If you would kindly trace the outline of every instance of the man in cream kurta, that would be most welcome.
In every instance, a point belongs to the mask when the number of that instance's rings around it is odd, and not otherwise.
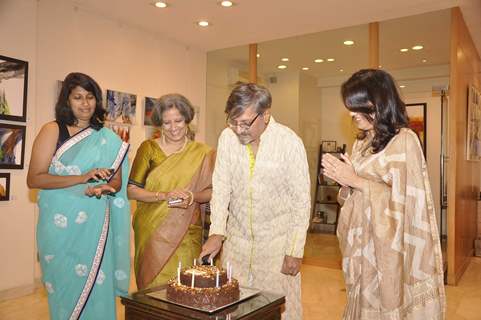
[[[302,259],[310,215],[310,184],[306,153],[301,139],[290,129],[276,122],[270,114],[270,94],[265,88],[252,84],[242,84],[234,89],[227,103],[228,127],[220,135],[213,178],[213,191],[211,203],[211,217],[210,236],[201,253],[201,257],[209,254],[213,257],[219,250],[223,240],[222,262],[225,267],[228,261],[232,264],[234,277],[238,279],[241,285],[253,287],[286,295],[286,310],[283,314],[283,319],[302,319],[300,266]],[[239,100],[244,104],[244,108],[235,108]],[[257,100],[259,93],[266,95],[266,99]]]

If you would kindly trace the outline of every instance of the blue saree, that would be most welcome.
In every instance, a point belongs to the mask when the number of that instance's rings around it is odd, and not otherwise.
[[[83,174],[94,168],[111,168],[116,171],[122,168],[122,189],[114,195],[104,195],[99,199],[84,195],[87,183],[61,189],[42,190],[39,194],[39,202],[40,213],[37,228],[37,241],[42,273],[42,280],[48,293],[50,318],[55,320],[76,319],[116,319],[115,296],[128,293],[130,270],[130,208],[126,193],[128,177],[128,164],[125,158],[129,145],[121,141],[111,130],[104,128],[98,131],[88,127],[72,137],[59,147],[50,164],[49,173],[53,175],[78,175]]]

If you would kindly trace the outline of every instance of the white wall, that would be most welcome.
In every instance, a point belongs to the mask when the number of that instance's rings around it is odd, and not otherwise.
[[[34,277],[34,241],[35,205],[29,198],[29,191],[26,185],[26,170],[1,170],[11,173],[11,186],[10,195],[11,201],[5,202],[0,202],[0,255],[2,259],[0,266],[0,291],[16,287],[21,294],[31,290]],[[25,160],[28,164],[34,134],[35,122],[37,111],[35,107],[36,103],[37,82],[36,59],[36,40],[37,2],[33,0],[2,0],[0,4],[0,54],[28,61],[29,65],[29,73],[27,107],[26,156]],[[16,122],[10,122],[16,124],[24,124]]]
[[[138,94],[136,124],[132,129],[131,138],[132,150],[128,158],[133,158],[136,149],[145,136],[142,124],[143,96],[157,96],[176,91],[187,96],[201,110],[197,140],[203,140],[205,136],[205,86],[206,53],[165,39],[157,35],[118,22],[77,7],[68,1],[56,0],[1,0],[0,5],[0,48],[2,54],[30,61],[26,161],[28,165],[33,137],[43,124],[53,119],[57,88],[57,80],[62,80],[68,72],[77,71],[87,73],[97,80],[103,89],[111,89]],[[27,166],[24,171],[12,171],[12,200],[1,206],[0,223],[0,254],[8,262],[0,264],[0,296],[9,289],[32,285],[34,280],[34,237],[36,204],[30,199],[25,180]],[[40,275],[37,267],[36,276]]]
[[[299,133],[305,145],[309,166],[311,185],[312,202],[316,198],[314,197],[317,179],[319,148],[321,137],[322,120],[320,107],[321,103],[321,91],[317,86],[317,79],[302,72],[300,73],[299,90]]]

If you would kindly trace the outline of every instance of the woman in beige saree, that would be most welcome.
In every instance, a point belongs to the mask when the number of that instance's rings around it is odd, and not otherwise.
[[[390,75],[380,70],[361,70],[353,75],[342,87],[343,102],[361,131],[353,147],[352,156],[343,155],[341,160],[329,155],[323,157],[324,174],[342,185],[338,200],[344,203],[341,210],[337,232],[343,257],[343,269],[347,290],[348,300],[343,319],[396,320],[401,319],[420,320],[445,319],[445,297],[440,242],[426,164],[418,137],[408,126],[408,120],[404,104],[400,98],[394,81]]]
[[[175,276],[178,264],[191,265],[200,253],[202,241],[202,222],[199,204],[209,201],[211,196],[211,178],[214,160],[213,150],[204,144],[188,139],[188,124],[193,120],[194,112],[190,102],[180,94],[170,94],[161,97],[159,103],[153,110],[152,122],[162,130],[161,138],[147,140],[142,143],[137,152],[130,175],[128,191],[129,198],[137,201],[137,209],[132,220],[135,234],[135,254],[134,263],[137,285],[139,289],[162,285]],[[179,199],[179,203],[169,205],[169,200]]]

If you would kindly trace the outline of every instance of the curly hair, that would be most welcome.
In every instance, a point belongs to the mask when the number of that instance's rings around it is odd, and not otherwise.
[[[100,130],[104,124],[106,112],[102,104],[102,92],[100,87],[94,79],[84,73],[74,72],[68,74],[64,80],[60,92],[55,108],[55,117],[57,122],[71,126],[77,124],[77,120],[68,102],[71,91],[78,86],[93,94],[96,100],[96,105],[94,113],[90,121],[90,126],[96,130]]]
[[[363,69],[353,74],[347,81],[342,84],[341,93],[345,107],[352,112],[359,113],[363,115],[373,126],[374,130],[374,136],[371,145],[373,153],[377,153],[383,150],[389,141],[398,133],[401,128],[408,127],[408,118],[405,105],[401,99],[394,80],[390,74],[382,70],[372,69]],[[360,131],[356,139],[362,140],[366,138],[367,131]]]

